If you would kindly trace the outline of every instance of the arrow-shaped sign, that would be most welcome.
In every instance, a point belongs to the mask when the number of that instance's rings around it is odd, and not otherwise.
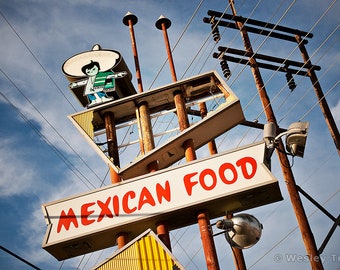
[[[282,200],[278,182],[264,163],[265,157],[265,144],[261,142],[201,160],[191,162],[178,167],[159,171],[73,197],[46,204],[42,207],[48,227],[43,245],[45,249],[58,259],[61,260],[115,245],[115,234],[124,231],[136,236],[149,227],[153,228],[158,221],[167,220],[170,230],[195,223],[197,210],[207,209],[211,218],[222,216],[227,211],[232,212],[239,211]]]

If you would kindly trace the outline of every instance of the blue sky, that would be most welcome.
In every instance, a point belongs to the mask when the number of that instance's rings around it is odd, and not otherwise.
[[[134,65],[128,28],[122,22],[122,18],[129,11],[137,15],[139,20],[135,27],[135,31],[143,82],[144,90],[171,83],[169,68],[166,64],[153,84],[155,78],[166,58],[162,33],[154,27],[155,21],[162,14],[172,20],[172,25],[168,32],[171,45],[176,43],[200,1],[83,1],[50,1],[34,0],[26,1],[0,1],[0,65],[1,69],[0,78],[0,139],[0,207],[2,214],[0,229],[0,244],[23,257],[42,269],[89,269],[115,251],[117,247],[60,262],[41,248],[46,226],[41,209],[41,204],[84,192],[102,184],[107,185],[111,182],[107,176],[108,168],[69,121],[66,116],[83,110],[68,88],[68,83],[61,71],[62,63],[72,55],[89,50],[96,42],[103,47],[119,51],[134,75]],[[286,129],[290,123],[301,120],[311,122],[304,159],[294,158],[293,171],[297,183],[336,217],[339,212],[339,157],[320,109],[309,78],[295,77],[297,88],[291,93],[287,87],[284,73],[261,70],[264,81],[280,126]],[[235,1],[238,15],[312,32],[314,36],[306,46],[312,61],[323,68],[317,74],[338,127],[340,122],[339,61],[339,18],[340,6],[338,2],[329,0],[263,1]],[[289,255],[304,256],[305,250],[277,159],[274,153],[272,171],[279,181],[284,201],[246,211],[256,216],[264,225],[263,237],[256,246],[244,251],[245,259],[249,269],[311,269],[308,262],[289,263]],[[203,2],[175,49],[173,55],[178,79],[185,78],[215,69],[222,75],[218,61],[211,56],[218,46],[225,46],[243,50],[242,40],[237,30],[219,28],[222,37],[216,47],[209,34],[211,27],[202,21],[209,9],[223,12],[228,6],[227,1],[207,1]],[[240,100],[247,120],[266,122],[249,67],[229,63],[232,75],[228,83]],[[197,225],[171,231],[173,253],[187,269],[205,269],[205,263]],[[260,53],[302,62],[300,53],[293,43],[260,37],[250,34],[253,48]],[[261,131],[239,127],[216,139],[220,152],[263,139]],[[318,210],[308,201],[302,198],[316,241],[319,247],[332,225],[331,220]],[[323,252],[325,270],[340,267],[338,228]],[[215,238],[221,270],[234,267],[231,251],[221,235]],[[0,250],[0,265],[2,269],[31,269],[22,263]],[[177,125],[177,120],[165,118],[162,123],[156,123],[157,131]],[[123,164],[133,160],[139,151],[121,151]],[[199,158],[209,156],[203,147],[198,154]],[[276,263],[277,253],[284,259]],[[132,82],[137,87],[135,77]]]

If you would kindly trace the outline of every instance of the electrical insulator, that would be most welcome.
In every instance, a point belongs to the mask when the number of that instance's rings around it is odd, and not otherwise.
[[[226,60],[221,60],[220,64],[221,66],[222,71],[224,76],[227,80],[230,78],[231,74],[228,64]]]
[[[287,72],[286,75],[286,77],[289,89],[292,91],[296,88],[296,85],[292,75],[290,72]]]
[[[211,27],[212,29],[213,40],[217,43],[220,39],[221,38],[220,35],[218,27],[218,25],[214,23]]]

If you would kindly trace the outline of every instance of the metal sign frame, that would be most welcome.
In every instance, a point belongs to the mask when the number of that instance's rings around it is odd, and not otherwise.
[[[167,220],[170,230],[196,223],[196,212],[202,209],[208,209],[211,219],[224,215],[225,211],[234,212],[248,209],[278,201],[282,199],[277,179],[271,173],[265,163],[265,157],[266,148],[264,142],[260,142],[204,159],[191,162],[175,168],[166,169],[152,173],[76,196],[45,204],[42,207],[48,227],[44,241],[43,248],[60,260],[76,256],[115,245],[115,235],[120,232],[128,232],[133,238],[147,228],[153,228],[158,221]]]

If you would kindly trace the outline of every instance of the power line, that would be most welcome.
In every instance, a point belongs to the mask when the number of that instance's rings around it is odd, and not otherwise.
[[[202,69],[203,67],[205,64],[205,62],[202,66]],[[280,94],[282,92],[277,93]],[[235,81],[236,80],[232,81],[235,82]],[[267,83],[267,82],[266,81],[266,83]]]
[[[298,226],[296,226],[292,229],[281,239],[273,246],[268,250],[257,260],[251,265],[250,265],[248,269],[250,269],[254,266],[260,261],[267,255],[272,251],[284,241],[294,232],[298,229]],[[334,197],[340,192],[339,190],[337,190],[326,199],[326,201],[321,205],[323,206],[325,205]],[[318,208],[308,215],[308,218],[310,218],[316,213],[321,210],[318,209]]]
[[[299,121],[303,120],[319,103],[320,99],[319,101],[315,102],[313,106],[312,104],[312,107],[300,117]],[[337,81],[337,82],[332,85],[334,86],[330,86],[332,87],[326,92],[322,98],[322,99],[326,98],[326,97],[331,91],[335,89],[335,87],[339,84],[340,80]]]
[[[291,9],[295,2],[295,0],[294,0],[285,11],[284,13],[279,19],[276,23],[275,26],[265,38],[254,52],[254,54],[256,54],[269,38],[270,33],[274,31],[275,28],[282,20],[287,14],[290,9]],[[249,106],[254,102],[256,97],[258,96],[258,91],[248,103],[244,109],[245,112]],[[231,84],[231,85],[238,79],[241,74],[245,69],[247,65],[243,65],[243,66],[241,70]],[[251,128],[248,128],[243,136],[237,145],[237,147],[239,146]],[[253,14],[258,6],[259,4],[262,0],[259,0],[254,9],[252,10],[251,14]],[[264,111],[264,108],[261,113],[255,118],[255,121],[259,121],[258,120],[260,116]],[[224,137],[220,143],[220,146],[224,141],[228,133],[224,136]],[[264,84],[264,88],[266,86],[267,82],[265,82]],[[272,77],[270,78],[272,78],[277,71],[272,75]],[[250,58],[249,58],[247,62],[248,64]],[[244,22],[246,23],[249,18]],[[224,15],[220,16],[223,17],[223,16]],[[287,57],[286,60],[288,59]]]
[[[3,18],[12,30],[22,43],[32,56],[35,60],[40,66],[47,76],[50,79],[57,89],[67,101],[76,112],[76,108],[73,105],[60,88],[52,77],[47,71],[45,68],[27,44],[21,37],[14,27],[12,25],[7,19],[5,15],[3,14],[1,10],[0,9],[0,13]]]
[[[193,59],[191,61],[181,77],[181,79],[182,79],[190,68],[193,63],[198,56],[198,55],[201,51],[209,39],[213,31],[213,29],[212,29],[201,46],[198,51],[195,55]],[[230,5],[228,5],[225,9],[223,13],[224,14],[227,10]],[[222,18],[218,19],[221,20],[221,19]]]
[[[337,0],[334,0],[331,4],[326,10],[319,18],[314,24],[308,32],[308,34],[312,32],[313,30],[332,8],[336,1]],[[310,58],[312,58],[313,55],[317,53],[317,52],[330,37],[336,31],[333,31],[322,43],[314,52]],[[293,54],[294,51],[298,49],[299,44],[297,44],[297,45],[291,53],[286,59],[287,61],[288,59],[288,57]],[[257,118],[259,118],[261,114],[263,114],[266,108],[263,108],[262,112],[259,114]],[[271,102],[267,105],[270,106],[275,99],[273,100],[271,100]],[[307,37],[304,37],[301,41],[300,43],[302,43],[305,39]],[[282,88],[276,96],[283,90]],[[300,71],[305,65],[299,69]],[[266,81],[265,86],[267,83]],[[337,29],[339,26],[336,28]],[[269,37],[268,35],[267,38]]]
[[[40,111],[31,101],[20,89],[12,79],[0,68],[0,71],[6,78],[14,87],[26,100],[34,109],[44,120],[52,129],[64,142],[75,154],[96,177],[101,181],[100,177],[93,171],[85,161],[79,154],[68,142],[58,131],[48,120]],[[5,98],[7,102],[8,102],[14,107],[15,107],[17,112],[21,110],[18,108],[11,103],[8,98]],[[43,136],[47,139],[43,134],[39,131],[38,135],[42,137]],[[47,141],[52,144],[50,140]],[[95,187],[92,183],[90,184],[94,187]],[[29,118],[24,117],[27,119]],[[3,93],[2,96],[4,96]]]
[[[101,182],[102,182],[101,178],[98,175],[93,169],[89,167],[89,166],[85,161],[75,150],[67,141],[56,129],[47,119],[38,109],[29,99],[18,87],[10,77],[0,68],[1,73],[5,76],[7,80],[9,80],[14,87],[30,104],[47,123],[53,130],[65,143],[76,155],[85,165],[99,180]],[[24,40],[8,20],[1,10],[0,9],[0,13],[3,18],[12,30],[35,60],[39,65],[58,90],[62,95],[68,102],[74,110],[75,111],[77,110],[76,109],[57,84],[36,56]],[[19,110],[18,107],[17,110]]]
[[[279,123],[283,121],[283,119],[285,119],[290,112],[292,112],[295,107],[299,105],[302,100],[305,99],[308,94],[313,90],[313,86],[310,86],[305,92],[305,94],[300,97],[295,103],[290,106],[290,107],[286,112],[281,118],[278,122]],[[330,69],[334,67],[338,63],[337,59],[333,59],[333,62],[330,64],[328,66],[324,73],[320,76],[318,76],[318,79],[319,81],[323,79],[324,76],[326,76]],[[317,61],[316,63],[318,63]]]
[[[204,1],[205,0],[201,0],[197,7],[196,8],[188,22],[180,35],[177,40],[172,49],[172,53],[173,52],[181,40],[197,13]],[[154,79],[149,87],[150,90],[151,88],[160,74],[168,60],[168,58],[166,58],[161,67],[156,75]]]
[[[1,91],[0,94],[7,103],[12,106],[12,107],[25,122],[38,134],[41,139],[46,142],[46,143],[69,168],[78,178],[80,180],[86,185],[88,189],[91,189],[89,185],[82,179],[84,179],[94,188],[96,187],[70,162],[61,151],[57,149],[47,137],[41,133],[39,129],[32,122],[10,101]],[[79,177],[80,174],[83,178]]]
[[[15,253],[9,250],[1,245],[0,244],[0,249],[1,249],[12,256],[28,265],[34,269],[38,270],[42,270],[40,268],[31,263]]]

